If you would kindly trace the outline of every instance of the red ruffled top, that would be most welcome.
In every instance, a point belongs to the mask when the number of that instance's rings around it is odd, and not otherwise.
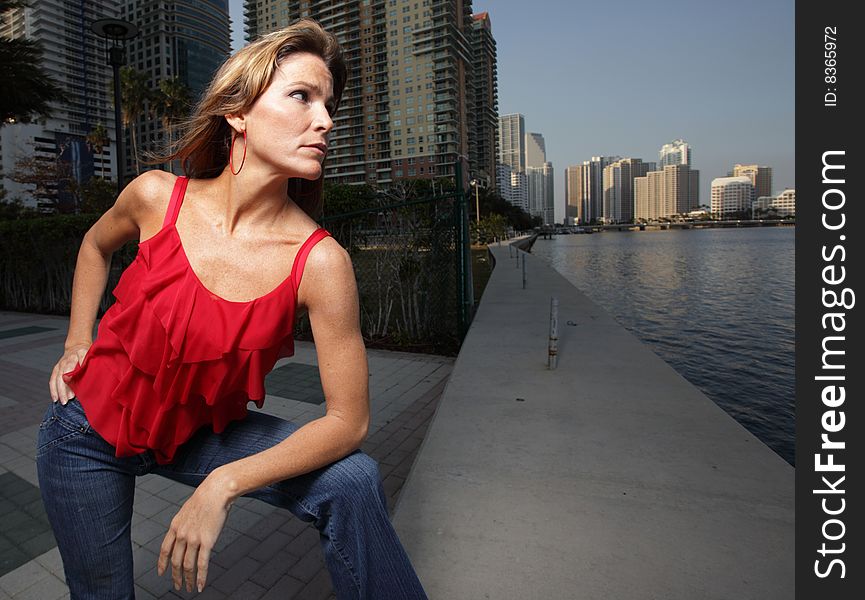
[[[81,364],[63,377],[81,403],[93,428],[115,447],[118,458],[153,450],[158,464],[171,463],[176,450],[199,428],[208,424],[218,434],[229,422],[246,417],[249,400],[262,407],[265,394],[264,379],[279,358],[293,355],[296,296],[308,252],[330,232],[320,227],[299,248],[289,277],[268,294],[244,303],[225,300],[208,291],[192,270],[174,224],[189,180],[180,176],[175,186],[162,230],[140,244],[135,260],[123,273],[113,293],[117,301],[106,311],[99,325],[97,338]]]

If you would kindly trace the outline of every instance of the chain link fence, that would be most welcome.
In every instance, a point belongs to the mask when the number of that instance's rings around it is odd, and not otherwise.
[[[453,355],[457,353],[467,325],[466,305],[471,306],[471,275],[466,263],[467,247],[464,198],[462,192],[455,191],[425,198],[395,202],[392,195],[381,195],[376,200],[377,206],[347,213],[324,217],[320,222],[351,255],[359,291],[362,334],[367,346]],[[311,338],[308,319],[304,318],[298,322],[298,337]]]

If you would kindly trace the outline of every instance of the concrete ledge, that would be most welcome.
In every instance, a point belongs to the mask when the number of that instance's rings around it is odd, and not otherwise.
[[[497,263],[429,430],[402,493],[393,520],[431,599],[536,598],[790,599],[794,594],[794,470],[539,258],[526,254],[528,289],[522,290],[522,273],[506,246],[490,247]],[[559,299],[559,359],[556,371],[546,368],[550,296]]]

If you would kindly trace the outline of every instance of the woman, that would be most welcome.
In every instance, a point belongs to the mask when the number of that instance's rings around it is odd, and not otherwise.
[[[348,253],[311,218],[320,206],[323,166],[333,114],[346,82],[346,69],[337,41],[312,20],[303,20],[250,44],[222,65],[169,159],[182,161],[190,178],[152,170],[133,180],[84,238],[75,271],[70,325],[64,353],[49,378],[53,403],[39,431],[37,461],[43,500],[58,542],[72,598],[122,599],[134,596],[130,532],[135,476],[153,472],[197,488],[174,518],[162,544],[157,567],[160,574],[170,569],[175,588],[204,589],[211,552],[236,497],[251,496],[285,508],[318,527],[335,591],[340,598],[422,598],[426,596],[389,521],[376,463],[358,450],[369,423],[367,360],[359,328],[358,294]],[[263,405],[263,379],[278,358],[293,354],[292,332],[297,312],[308,312],[326,401],[326,415],[301,427],[246,408],[248,401]],[[114,290],[117,301],[103,316],[96,341],[90,340],[113,251],[132,239],[139,239],[139,253]]]

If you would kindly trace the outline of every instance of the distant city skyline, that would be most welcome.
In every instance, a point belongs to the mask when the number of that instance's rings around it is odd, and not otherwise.
[[[722,3],[667,0],[651,3],[628,0],[617,3],[596,3],[589,8],[564,0],[545,0],[531,4],[532,10],[516,0],[474,0],[472,12],[489,12],[498,53],[499,114],[523,113],[526,130],[545,134],[547,159],[555,169],[555,220],[561,222],[565,210],[564,169],[595,156],[611,155],[657,161],[661,146],[682,138],[693,148],[693,166],[701,171],[700,204],[709,204],[711,180],[728,175],[736,163],[765,165],[773,169],[773,194],[794,186],[794,0],[767,0],[759,3],[731,0]],[[229,0],[235,50],[243,45],[243,0]]]

